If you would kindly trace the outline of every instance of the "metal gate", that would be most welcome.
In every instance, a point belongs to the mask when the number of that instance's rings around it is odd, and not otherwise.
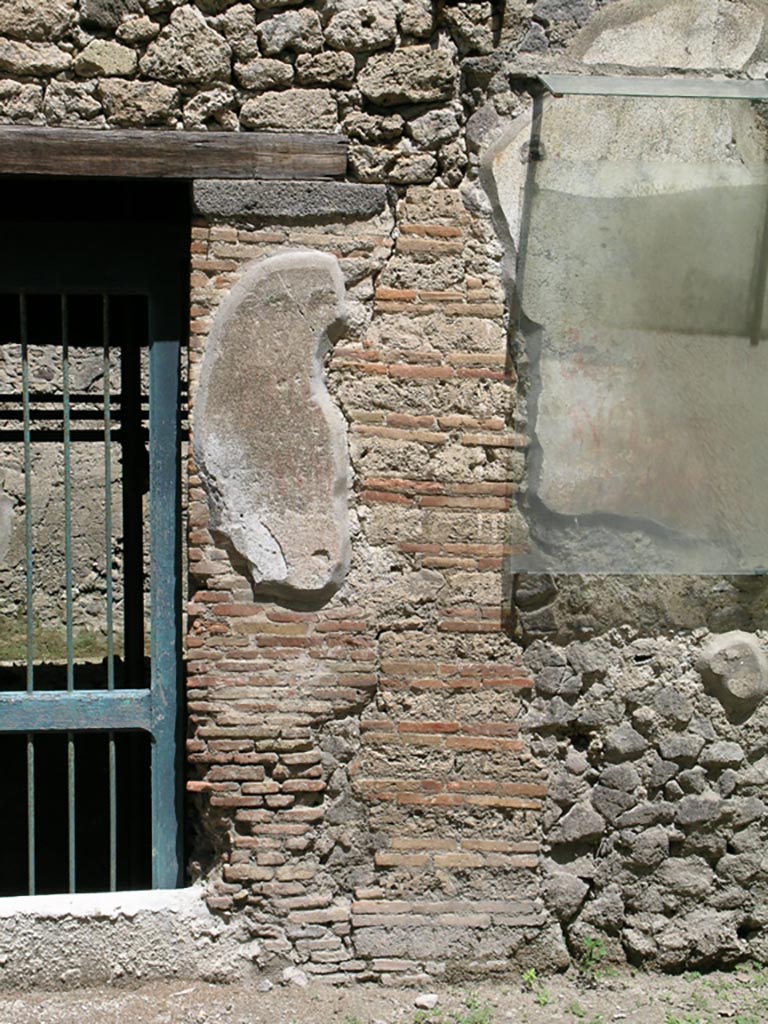
[[[180,883],[179,636],[180,602],[180,397],[179,374],[181,288],[180,231],[121,220],[116,254],[114,224],[46,227],[55,243],[42,271],[20,233],[15,261],[0,259],[0,487],[5,509],[5,567],[0,557],[0,747],[15,784],[3,798],[17,838],[3,845],[8,866],[3,894],[174,886]]]

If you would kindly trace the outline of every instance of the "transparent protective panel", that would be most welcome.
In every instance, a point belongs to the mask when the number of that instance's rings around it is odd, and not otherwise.
[[[530,532],[526,551],[514,557],[514,570],[604,573],[750,573],[768,566],[768,307],[765,291],[768,264],[766,106],[745,100],[568,96],[538,101],[521,200],[518,280],[529,449],[520,503]]]

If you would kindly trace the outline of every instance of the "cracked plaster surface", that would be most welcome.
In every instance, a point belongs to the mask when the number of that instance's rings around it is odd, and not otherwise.
[[[346,577],[350,557],[347,516],[348,463],[345,421],[327,391],[323,377],[323,360],[346,317],[343,280],[335,258],[318,252],[292,252],[269,258],[249,268],[219,309],[203,364],[194,427],[195,455],[209,499],[213,527],[242,560],[256,592],[302,603],[322,602]]]

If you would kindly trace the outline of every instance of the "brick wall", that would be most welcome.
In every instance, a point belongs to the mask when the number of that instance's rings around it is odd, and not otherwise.
[[[243,908],[269,954],[293,950],[307,971],[338,979],[349,974],[413,979],[472,959],[504,961],[510,950],[538,936],[543,920],[536,873],[543,774],[519,731],[519,719],[532,685],[518,646],[508,635],[503,562],[514,542],[512,500],[524,439],[509,426],[515,376],[507,358],[505,306],[496,262],[500,254],[486,219],[470,215],[459,191],[413,187],[394,198],[385,213],[368,221],[324,227],[196,224],[192,235],[192,387],[217,302],[249,262],[288,247],[310,247],[338,256],[353,306],[373,298],[373,311],[353,320],[327,363],[329,387],[348,421],[354,483],[350,501],[354,560],[347,585],[320,611],[292,611],[268,601],[253,603],[250,587],[208,533],[206,497],[190,467],[190,595],[188,653],[190,791],[196,795],[217,851],[207,862],[211,907],[228,913]]]

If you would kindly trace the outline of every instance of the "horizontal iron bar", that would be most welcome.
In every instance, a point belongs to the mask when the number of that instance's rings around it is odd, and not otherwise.
[[[30,390],[29,397],[31,403],[37,402],[58,405],[61,401],[61,395],[49,392],[35,392]],[[74,392],[70,394],[71,401],[87,403],[93,405],[101,405],[102,395]],[[18,402],[19,398],[18,393],[0,393],[0,401],[7,402]],[[121,402],[122,397],[119,391],[112,396],[114,401]],[[148,395],[142,395],[142,405],[148,406]]]
[[[36,420],[47,419],[62,419],[62,406],[49,399],[44,406],[38,404],[31,400],[30,404],[32,417]],[[92,402],[87,405],[83,402],[73,402],[71,410],[71,416],[81,419],[103,419],[103,407]],[[23,409],[19,408],[18,398],[2,395],[0,399],[0,405],[9,407],[0,409],[0,415],[8,419],[23,419]],[[112,413],[119,419],[124,419],[124,414],[120,406]],[[141,410],[143,414],[142,419],[146,421],[148,417],[148,407],[144,406]]]
[[[26,732],[118,730],[137,730],[152,731],[151,699],[149,690],[73,690],[75,691],[22,692],[0,693],[0,732]]]
[[[768,80],[757,81],[732,79],[664,78],[633,76],[604,76],[573,74],[542,74],[537,78],[545,88],[555,96],[578,95],[666,98],[696,98],[750,100],[768,100]]]
[[[37,409],[33,408],[30,413],[35,422],[44,421],[62,422],[63,416],[61,409]],[[79,409],[75,407],[70,409],[70,420],[98,420],[101,424],[103,421],[103,411],[99,409]],[[10,421],[23,421],[23,410],[15,408],[5,409],[0,408],[0,418]],[[122,414],[118,411],[112,416],[119,421]]]
[[[59,429],[52,428],[34,430],[30,431],[30,441],[37,441],[46,442],[55,441],[61,443],[63,439],[63,430],[60,426]],[[103,431],[94,426],[90,428],[74,429],[70,430],[70,441],[76,441],[103,440]],[[20,441],[24,439],[24,433],[22,429],[14,428],[6,428],[0,425],[0,441],[7,442]],[[117,442],[122,441],[125,433],[120,429],[111,431],[111,440]],[[2,414],[0,414],[0,424],[2,419]],[[144,431],[144,437],[148,433]]]

